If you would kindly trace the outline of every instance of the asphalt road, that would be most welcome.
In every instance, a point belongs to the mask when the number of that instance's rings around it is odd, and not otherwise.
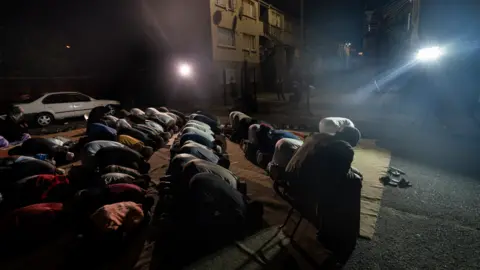
[[[477,149],[463,150],[469,147],[459,147],[457,151],[462,153],[452,153],[457,159],[461,159],[463,170],[451,161],[452,167],[445,163],[445,156],[430,157],[429,166],[421,162],[412,155],[393,154],[391,165],[405,171],[414,187],[407,189],[402,189],[391,187],[385,188],[375,236],[373,240],[360,240],[357,249],[345,269],[480,269],[480,178],[477,173],[472,172],[469,167],[477,167],[480,153]]]
[[[58,121],[44,128],[33,125],[35,124],[30,124],[29,133],[32,135],[40,135],[56,133],[63,132],[75,129],[77,129],[86,127],[86,121],[82,118],[74,118],[65,120],[61,121]]]

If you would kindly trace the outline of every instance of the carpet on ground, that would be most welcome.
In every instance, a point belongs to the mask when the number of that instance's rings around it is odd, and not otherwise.
[[[288,204],[275,194],[272,188],[272,181],[263,169],[256,166],[245,159],[243,152],[238,145],[227,141],[231,164],[230,169],[236,174],[247,181],[248,195],[253,199],[263,202],[265,207],[264,219],[267,224],[267,228],[259,239],[265,239],[283,223],[289,209]],[[378,178],[389,164],[390,154],[386,151],[378,148],[373,141],[362,140],[361,144],[356,149],[355,161],[353,165],[363,173],[364,177],[362,196],[361,236],[371,239],[375,230],[375,224],[380,206],[380,202],[383,190],[379,183]],[[309,258],[319,265],[328,257],[329,252],[319,245],[315,238],[316,230],[307,222],[302,222],[293,243],[306,252]],[[142,241],[145,239],[138,239],[140,243],[140,252],[131,253],[133,262],[127,263],[123,260],[119,260],[117,269],[131,269],[131,266],[135,265],[134,269],[150,269],[152,247],[155,246],[155,241]],[[240,246],[243,253],[247,250],[254,250],[258,245],[254,236],[236,244],[235,248],[232,246],[211,257],[213,261],[202,261],[195,265],[191,269],[206,267],[214,270],[213,266],[218,266],[222,269],[226,269],[223,262],[215,262],[221,254],[231,254],[232,250]],[[169,163],[169,149],[164,148],[156,152],[149,161],[151,165],[150,176],[156,182],[164,175]],[[84,130],[77,130],[66,133],[50,135],[49,137],[58,136],[73,137],[80,136]],[[274,243],[280,243],[284,233],[288,235],[294,226],[294,222],[290,222],[285,231],[276,237]],[[249,255],[239,259],[238,263],[249,263],[258,259],[253,256]],[[305,261],[297,260],[301,269],[307,269]],[[275,244],[271,247],[279,252],[285,249],[278,249],[278,245]],[[278,257],[269,254],[268,258]],[[294,216],[293,220],[298,220],[298,216]],[[260,266],[256,263],[254,269]],[[149,229],[147,234],[153,233]],[[292,245],[288,245],[290,251]],[[169,142],[170,146],[173,138]]]
[[[378,180],[384,173],[390,162],[390,154],[387,150],[377,147],[374,140],[361,140],[360,144],[355,148],[355,158],[352,166],[361,171],[364,177],[363,182],[361,206],[360,236],[369,239],[373,237],[375,230],[376,221],[379,213],[381,200],[383,192],[383,186]],[[234,173],[248,181],[248,189],[252,198],[260,198],[266,205],[266,219],[273,224],[281,224],[284,216],[275,214],[279,212],[286,214],[290,207],[282,200],[275,196],[272,186],[272,181],[264,170],[246,160],[242,151],[238,145],[229,142],[228,146],[231,163],[231,169]]]

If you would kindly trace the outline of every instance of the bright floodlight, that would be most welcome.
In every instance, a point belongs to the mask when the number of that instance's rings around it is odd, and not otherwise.
[[[441,48],[437,46],[433,47],[424,48],[418,51],[416,57],[417,60],[426,62],[427,61],[434,61],[438,59],[439,57],[443,55],[443,52]]]
[[[190,65],[185,63],[179,65],[179,69],[178,69],[180,76],[185,77],[190,77],[192,73],[192,69]]]

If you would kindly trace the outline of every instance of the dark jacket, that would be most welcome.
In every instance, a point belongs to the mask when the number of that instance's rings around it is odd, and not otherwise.
[[[350,171],[354,155],[353,150],[349,144],[343,141],[337,141],[331,135],[323,134],[315,134],[307,139],[303,145],[299,148],[285,168],[286,178],[290,186],[290,193],[296,200],[310,214],[305,214],[310,220],[314,218],[315,212],[322,208],[329,212],[328,206],[343,197],[343,190],[338,188],[342,185],[346,186],[350,185],[358,188],[358,182],[345,182]]]
[[[197,157],[189,154],[181,153],[183,154],[178,154],[170,160],[169,166],[167,170],[167,175],[177,176],[182,173],[184,166],[190,161],[195,159],[199,159]]]
[[[30,138],[22,143],[21,148],[21,154],[26,155],[47,154],[49,158],[54,158],[57,163],[61,164],[66,163],[66,155],[68,151],[67,147],[60,146],[47,138]],[[13,148],[10,152],[14,152]]]
[[[182,174],[182,181],[186,181],[189,183],[190,179],[195,175],[199,173],[206,172],[213,174],[218,176],[231,186],[232,188],[237,189],[237,185],[239,180],[237,176],[227,169],[223,167],[201,159],[194,159],[196,160],[189,161],[184,167]]]
[[[63,202],[73,195],[71,186],[67,177],[62,175],[43,174],[41,175],[36,175],[27,177],[13,183],[7,192],[4,193],[6,202],[9,206],[9,207],[16,208],[38,203],[51,202]]]
[[[202,115],[207,117],[214,121],[218,124],[220,123],[220,121],[218,117],[211,113],[205,111],[199,110],[200,111],[196,111],[196,114]]]
[[[97,151],[95,156],[98,164],[98,168],[101,170],[110,165],[117,165],[134,169],[138,171],[143,174],[148,173],[150,166],[144,159],[141,154],[129,148],[125,147],[105,147]]]
[[[233,188],[223,179],[217,175],[206,172],[197,174],[191,178],[188,191],[189,199],[185,208],[185,215],[196,228],[222,235],[225,233],[230,236],[240,235],[243,232],[247,213],[247,207],[243,195]]]
[[[256,120],[246,115],[241,115],[237,125],[233,128],[232,138],[230,139],[235,142],[239,142],[242,140],[247,140],[248,138],[248,130],[251,125],[256,123]]]
[[[19,180],[30,176],[44,174],[55,174],[57,168],[52,164],[48,162],[36,159],[32,157],[23,157],[18,158],[3,158],[8,160],[9,162],[5,163],[4,160],[1,163],[6,166],[2,166],[2,170],[4,174],[0,176],[2,180],[0,186],[4,184],[15,182]]]
[[[302,139],[292,133],[284,130],[270,130],[265,138],[263,134],[261,134],[258,137],[260,142],[259,149],[261,152],[266,153],[273,154],[275,150],[275,146],[277,142],[281,139],[286,138],[301,140]],[[261,128],[262,130],[262,125]]]
[[[28,126],[26,122],[22,120],[15,120],[8,116],[7,116],[6,120],[0,120],[0,135],[2,136],[10,142],[19,141],[22,139],[23,134],[28,133]]]
[[[87,132],[87,136],[90,137],[90,140],[110,140],[114,141],[116,140],[117,132],[115,129],[111,128],[106,125],[98,123],[94,123],[90,125],[89,124],[89,128]]]
[[[105,124],[105,122],[101,119],[108,113],[109,109],[103,106],[99,106],[101,107],[96,107],[91,110],[88,116],[87,124],[87,128],[86,132],[88,133],[90,129],[91,124],[96,123],[101,123]]]

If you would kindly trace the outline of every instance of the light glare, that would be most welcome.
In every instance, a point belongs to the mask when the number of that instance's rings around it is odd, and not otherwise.
[[[417,60],[422,61],[433,61],[437,60],[441,55],[442,57],[443,52],[441,48],[437,46],[434,47],[424,48],[418,51],[416,57]]]
[[[190,77],[192,73],[192,69],[190,65],[185,63],[179,65],[179,74],[183,77]]]

